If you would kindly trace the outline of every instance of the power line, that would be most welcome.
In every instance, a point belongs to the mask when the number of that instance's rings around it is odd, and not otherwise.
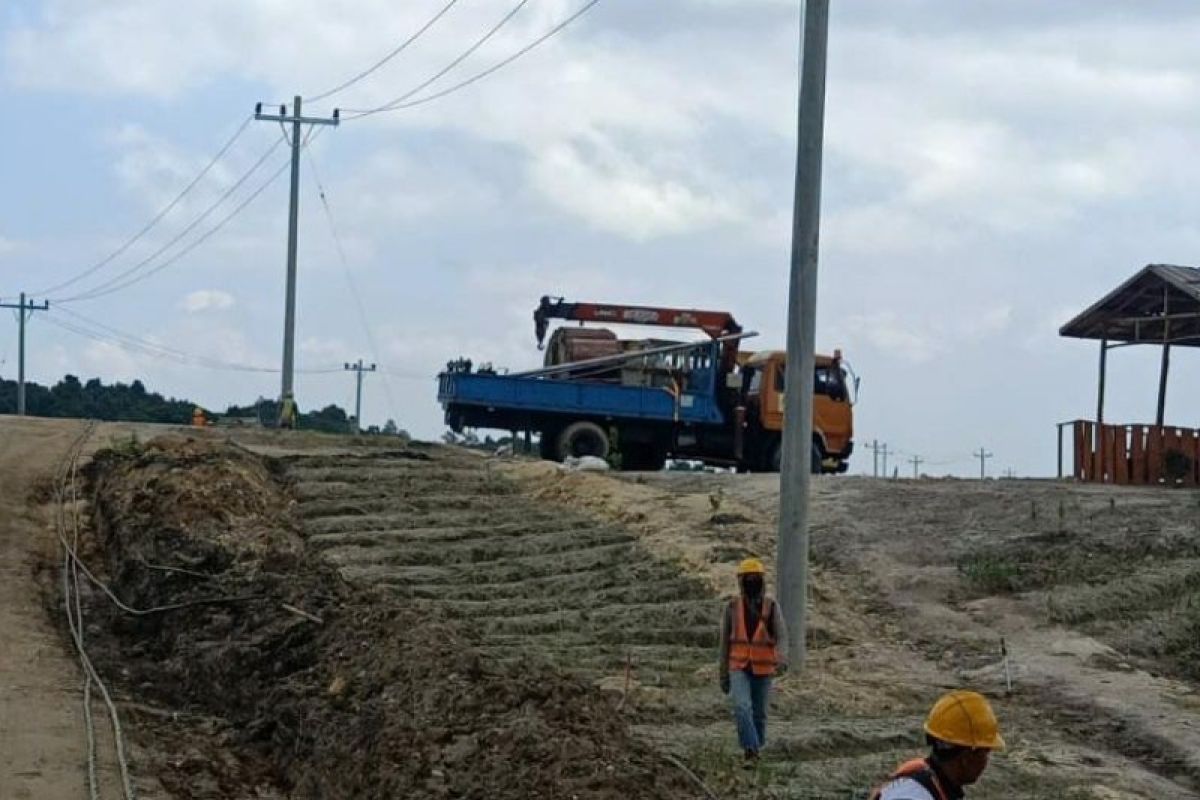
[[[340,234],[335,222],[315,158],[309,150],[306,154],[310,171],[317,186],[318,192],[348,287],[356,306],[360,321],[373,357],[376,362],[381,362],[379,351],[362,297],[354,280]],[[387,372],[383,371],[381,375],[390,410],[394,418],[399,417],[399,407],[395,400]]]
[[[440,20],[459,0],[450,0],[447,4],[443,7],[419,29],[386,55],[366,69],[328,90],[315,96],[308,98],[309,102],[316,102],[327,98],[342,91],[374,73],[396,57]]]
[[[282,143],[281,139],[258,160],[254,167],[216,202],[182,232],[154,254],[120,275],[84,293],[56,300],[60,304],[95,299],[121,290],[144,280],[172,265],[210,238],[241,212],[279,178],[289,165],[286,160],[266,180],[236,206],[233,210],[200,236],[161,263],[142,273],[128,277],[139,268],[149,263],[179,241],[233,194]]]
[[[279,369],[228,361],[180,350],[136,336],[68,309],[58,309],[76,319],[76,323],[47,318],[48,322],[62,329],[93,340],[117,345],[125,350],[190,366],[197,366],[218,370],[264,373],[278,373]],[[310,374],[329,374],[342,371],[338,365],[298,370]]]
[[[489,40],[527,5],[530,0],[520,0],[517,4],[504,15],[500,20],[469,47],[442,69],[420,84],[399,97],[382,105],[369,109],[346,109],[350,114],[346,119],[355,119],[395,109],[407,100],[425,89],[452,70],[470,56]]]
[[[193,179],[184,187],[182,191],[163,208],[145,225],[110,254],[73,277],[67,280],[36,293],[40,295],[49,295],[75,283],[95,273],[124,253],[151,230],[175,208],[224,156],[245,131],[253,117],[247,117],[228,140]]]
[[[420,98],[395,105],[391,108],[382,110],[395,110],[411,108],[439,99],[469,86],[496,72],[515,61],[558,33],[599,3],[601,0],[591,0],[585,6],[557,25],[545,34],[496,64],[448,88]],[[354,119],[363,114],[347,118]]]

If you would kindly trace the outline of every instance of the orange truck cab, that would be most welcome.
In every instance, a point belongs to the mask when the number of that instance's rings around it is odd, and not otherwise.
[[[779,471],[781,457],[781,438],[784,420],[785,379],[786,353],[781,350],[739,354],[746,418],[742,459],[754,471]],[[811,457],[812,472],[841,473],[847,471],[853,448],[853,426],[852,391],[854,384],[850,379],[839,350],[832,356],[818,354],[815,359],[814,386],[813,439]]]

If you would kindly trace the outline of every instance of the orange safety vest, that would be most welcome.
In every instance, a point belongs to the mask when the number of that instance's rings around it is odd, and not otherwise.
[[[889,782],[904,778],[908,778],[917,782],[938,800],[950,800],[950,796],[941,785],[936,773],[925,759],[917,758],[900,765],[889,779]],[[884,787],[880,786],[874,789],[869,800],[879,800]]]
[[[774,612],[774,602],[764,597],[761,610],[756,628],[752,636],[746,631],[744,599],[740,596],[732,603],[733,623],[730,636],[728,666],[730,671],[740,671],[749,667],[755,676],[770,676],[775,673],[778,662],[775,637],[769,632],[768,621]]]

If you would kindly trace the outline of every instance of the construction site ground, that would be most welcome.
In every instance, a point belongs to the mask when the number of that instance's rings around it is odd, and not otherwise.
[[[83,561],[130,607],[179,607],[131,616],[86,581],[80,594],[89,654],[112,691],[126,729],[130,766],[141,797],[624,797],[855,798],[897,762],[921,751],[920,717],[942,690],[966,685],[993,697],[1008,741],[972,798],[1200,798],[1200,494],[1166,489],[1119,489],[1037,481],[814,479],[808,664],[777,681],[765,759],[756,771],[742,771],[725,698],[717,691],[716,623],[739,558],[774,554],[778,476],[673,472],[642,474],[587,473],[440,446],[293,433],[198,431],[112,424],[90,430],[83,455],[108,447],[77,478]],[[0,784],[19,798],[88,796],[81,671],[62,612],[60,522],[52,478],[85,429],[84,422],[0,418],[0,538],[6,578],[0,586]],[[108,796],[120,796],[101,703],[94,701],[100,778]]]

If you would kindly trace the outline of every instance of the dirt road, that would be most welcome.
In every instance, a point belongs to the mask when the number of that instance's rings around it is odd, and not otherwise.
[[[70,798],[80,796],[85,784],[80,674],[46,612],[41,588],[34,571],[46,565],[54,550],[38,507],[27,502],[35,481],[52,473],[82,424],[0,416],[0,613],[0,783],[13,798]]]

